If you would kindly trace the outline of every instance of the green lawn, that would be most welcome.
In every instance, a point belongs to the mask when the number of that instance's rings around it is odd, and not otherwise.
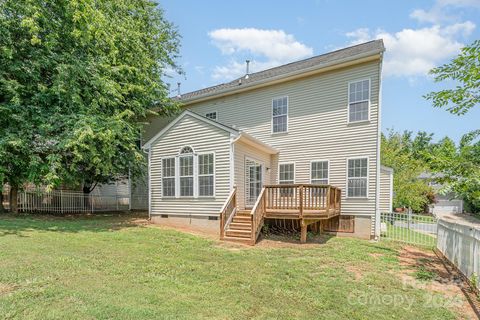
[[[414,230],[403,227],[394,226],[390,223],[386,223],[387,228],[387,232],[382,233],[382,237],[388,240],[393,240],[400,241],[408,243],[411,243],[432,248],[435,247],[437,241],[436,236],[426,233],[419,232]]]
[[[61,218],[0,216],[0,319],[291,319],[455,319],[455,315],[448,308],[428,305],[429,296],[423,289],[403,286],[399,274],[401,268],[398,259],[399,245],[389,242],[378,243],[344,238],[320,238],[324,243],[314,245],[273,247],[261,246],[245,247],[220,244],[216,241],[161,228],[133,224],[131,216],[121,217]],[[381,297],[397,297],[394,304],[390,298],[379,304]],[[415,300],[411,306],[401,297]]]

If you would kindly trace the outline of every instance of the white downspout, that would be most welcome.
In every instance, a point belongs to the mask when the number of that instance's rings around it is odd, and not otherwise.
[[[380,228],[381,226],[380,221],[381,217],[380,212],[380,177],[381,155],[381,116],[382,94],[382,72],[383,52],[381,58],[379,65],[379,95],[377,115],[377,156],[376,179],[376,184],[375,207],[375,227],[374,234],[375,240],[379,240],[380,234]]]

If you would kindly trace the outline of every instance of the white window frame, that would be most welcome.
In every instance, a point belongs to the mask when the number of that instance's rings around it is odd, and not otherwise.
[[[345,197],[348,199],[369,199],[369,177],[370,169],[369,171],[370,160],[368,156],[355,156],[357,157],[352,157],[346,158],[346,188]],[[366,196],[361,196],[357,197],[348,195],[348,183],[349,179],[348,172],[349,167],[348,166],[349,160],[355,160],[358,159],[367,159],[367,165],[366,186]]]
[[[210,120],[218,122],[218,112],[216,111],[209,111],[211,112],[206,112],[205,114],[205,118],[209,119]],[[210,114],[215,114],[215,119],[212,119],[207,116]]]
[[[197,154],[196,153],[197,162],[196,160],[197,166],[197,185],[196,183],[197,189],[197,197],[200,198],[214,198],[216,194],[216,156],[215,152],[201,152]],[[198,167],[199,165],[198,157],[201,155],[210,155],[210,153],[213,157],[213,173],[208,175],[204,174],[201,175]],[[213,194],[211,195],[200,195],[200,190],[199,177],[203,177],[204,176],[213,176]]]
[[[178,156],[178,164],[179,162],[178,171],[178,178],[179,192],[178,197],[181,198],[194,198],[196,195],[196,187],[195,189],[196,181],[195,163],[196,165],[195,157],[196,159],[195,153],[190,153],[186,154],[182,154]],[[180,173],[180,159],[182,158],[186,158],[188,157],[192,157],[192,175],[185,176],[181,176]],[[193,190],[192,191],[192,195],[181,195],[181,178],[192,178],[192,186]]]
[[[280,175],[280,166],[283,165],[292,165],[293,163],[293,182],[291,183],[286,183],[289,184],[295,184],[296,178],[296,163],[294,162],[280,162],[278,163],[277,174],[277,178],[278,184],[281,184]]]
[[[347,105],[347,123],[349,124],[353,124],[370,122],[371,110],[371,95],[372,91],[371,86],[371,78],[362,78],[364,79],[359,79],[351,81],[348,82],[348,86]],[[369,98],[366,100],[357,101],[353,102],[350,102],[350,84],[359,82],[363,82],[364,81],[368,81],[369,87],[369,95],[368,93]],[[367,119],[363,120],[354,121],[350,121],[350,108],[352,103],[360,103],[362,102],[368,102],[367,113]]]
[[[175,156],[171,156],[169,157],[163,157],[160,159],[161,165],[161,198],[175,198],[177,195],[177,186],[176,188],[177,180],[177,163],[176,158]],[[173,159],[175,167],[174,168],[174,174],[175,175],[166,177],[167,178],[173,178],[174,182],[174,193],[176,193],[172,196],[165,196],[164,193],[164,185],[163,181],[164,177],[164,171],[163,160],[167,160],[168,159]]]
[[[271,134],[274,135],[281,134],[285,134],[289,132],[289,96],[282,96],[278,97],[272,98],[271,105]],[[280,115],[274,116],[273,113],[273,101],[276,100],[284,99],[285,97],[287,100],[287,111],[285,115]],[[286,116],[286,131],[276,132],[274,132],[273,118],[274,119],[275,117],[279,117],[282,116]]]
[[[330,184],[330,160],[324,159],[318,159],[310,161],[310,165],[309,169],[310,173],[310,184],[314,184],[313,181],[314,180],[319,180],[317,179],[312,179],[312,173],[313,173],[312,169],[312,165],[313,163],[322,162],[327,162],[327,185]]]

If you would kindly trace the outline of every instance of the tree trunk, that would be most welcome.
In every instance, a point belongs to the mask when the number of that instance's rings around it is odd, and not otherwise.
[[[0,191],[0,213],[4,213],[5,211],[5,209],[3,205],[4,198],[3,191]]]
[[[91,212],[89,213],[93,213],[93,211],[91,209],[92,206],[90,200],[91,202],[90,196],[91,190],[92,192],[90,185],[86,185],[84,184],[83,188],[84,202],[84,206],[85,210]]]
[[[13,213],[18,213],[18,186],[11,186],[10,193],[10,211]]]

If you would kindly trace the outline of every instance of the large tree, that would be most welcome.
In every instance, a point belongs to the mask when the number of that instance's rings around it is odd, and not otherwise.
[[[168,88],[161,80],[166,69],[178,69],[174,62],[178,54],[179,38],[175,27],[167,21],[156,3],[146,0],[3,0],[0,4],[0,178],[11,185],[14,193],[27,181],[44,184],[52,187],[65,184],[82,186],[88,193],[97,182],[104,182],[120,176],[141,171],[144,157],[136,145],[141,133],[143,119],[154,110],[161,115],[171,114],[178,107],[168,97]]]
[[[441,90],[437,92],[432,92],[424,96],[433,102],[433,107],[444,108],[453,114],[463,115],[480,102],[480,40],[476,40],[470,45],[463,48],[460,54],[449,63],[433,69],[429,72],[433,75],[436,82],[440,82],[449,80],[457,84],[454,88]]]
[[[421,131],[414,139],[412,132],[407,131],[402,134],[390,130],[387,135],[382,134],[381,139],[381,163],[394,169],[394,179],[393,183],[394,193],[393,203],[394,207],[407,207],[411,208],[416,212],[424,212],[426,208],[433,200],[433,189],[428,185],[428,181],[419,179],[420,174],[428,170],[428,165],[422,160],[422,155],[428,148],[432,136]]]

